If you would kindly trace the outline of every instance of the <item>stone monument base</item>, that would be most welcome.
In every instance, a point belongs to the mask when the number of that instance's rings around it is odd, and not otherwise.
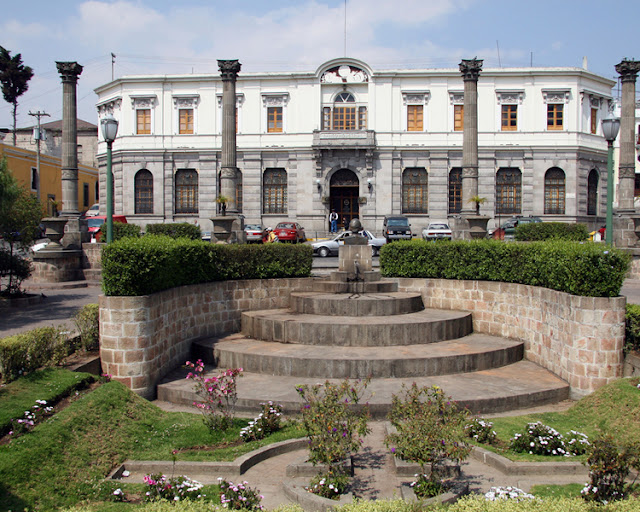
[[[213,228],[211,238],[211,243],[216,243],[220,242],[225,243],[246,243],[246,236],[244,232],[244,220],[242,217],[231,215],[226,216],[220,216],[212,218]]]
[[[32,276],[32,281],[36,283],[46,283],[61,282],[83,280],[84,276],[82,266],[83,254],[83,250],[48,250],[44,249],[34,253],[33,260],[34,270]]]

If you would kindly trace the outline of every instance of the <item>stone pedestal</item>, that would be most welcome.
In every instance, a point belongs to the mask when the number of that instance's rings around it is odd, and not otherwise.
[[[62,242],[63,248],[74,250],[81,249],[83,243],[90,242],[91,237],[87,225],[87,220],[77,217],[68,217],[65,227],[65,233]]]
[[[35,253],[33,257],[34,270],[32,276],[32,281],[36,283],[48,283],[72,281],[83,280],[84,278],[82,267],[82,263],[83,255],[82,250],[46,250],[46,248]]]
[[[228,216],[220,216],[212,218],[213,227],[211,239],[212,243],[246,243],[246,236],[244,232],[244,219],[241,217],[230,215]]]
[[[367,244],[363,245],[344,245],[339,248],[339,271],[347,272],[347,280],[363,280],[363,273],[372,271],[372,248]]]
[[[486,237],[487,233],[487,225],[489,220],[489,216],[472,215],[474,216],[466,216],[463,218],[467,221],[468,227],[465,238],[468,239],[481,239]]]

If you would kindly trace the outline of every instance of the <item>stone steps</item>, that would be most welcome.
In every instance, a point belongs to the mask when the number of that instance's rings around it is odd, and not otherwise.
[[[393,394],[399,394],[404,386],[410,386],[414,381],[419,386],[439,386],[454,400],[476,414],[489,414],[559,402],[568,398],[569,388],[566,382],[534,363],[527,361],[521,361],[503,367],[461,374],[426,377],[394,378],[373,378],[368,385],[362,403],[368,403],[372,416],[376,419],[383,419],[389,412]],[[298,414],[302,403],[296,391],[297,386],[324,383],[326,379],[267,375],[245,371],[238,381],[238,393],[237,412],[249,416],[259,413],[261,403],[271,400],[282,405],[287,414]],[[186,370],[178,369],[168,375],[158,386],[158,399],[174,403],[190,405],[199,398],[195,394],[193,381],[186,379]],[[218,374],[216,370],[206,374],[212,376]],[[341,381],[329,379],[334,382]]]
[[[374,316],[364,317],[299,314],[283,309],[245,312],[242,315],[242,333],[246,336],[259,340],[310,345],[321,345],[326,347],[349,346],[373,347],[424,344],[459,338],[472,333],[472,318],[469,312],[426,309],[417,312],[387,316]]]
[[[293,313],[332,316],[385,316],[412,313],[424,310],[421,293],[388,292],[390,293],[351,294],[347,293],[336,294],[320,292],[295,292],[290,294],[290,308]]]
[[[457,339],[422,345],[365,347],[359,346],[335,346],[328,350],[326,346],[290,344],[253,340],[238,333],[221,339],[205,339],[194,343],[194,355],[208,363],[214,363],[220,367],[241,367],[247,372],[271,375],[309,378],[356,379],[372,376],[379,378],[398,378],[423,377],[470,372],[495,368],[514,363],[522,359],[525,345],[520,341],[510,340],[482,334],[473,334]]]

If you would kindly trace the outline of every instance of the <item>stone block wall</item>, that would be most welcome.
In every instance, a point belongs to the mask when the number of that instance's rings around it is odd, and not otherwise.
[[[191,342],[195,339],[238,331],[241,323],[241,313],[248,310],[271,309],[288,307],[291,290],[310,291],[314,279],[273,279],[269,280],[248,280],[216,282],[180,287],[145,296],[129,297],[100,296],[100,353],[103,371],[145,398],[155,398],[156,385],[170,370],[185,363],[190,357]]]
[[[106,245],[103,243],[82,243],[82,250],[83,254],[82,261],[82,272],[86,281],[95,282],[100,282],[102,273],[101,260],[101,256],[102,248]]]
[[[548,369],[570,384],[572,396],[577,398],[586,395],[605,384],[622,376],[624,360],[622,350],[624,342],[625,312],[626,297],[602,298],[582,297],[544,288],[517,284],[481,281],[462,281],[438,279],[398,279],[400,291],[421,291],[425,307],[468,311],[473,314],[473,331],[525,341],[525,358]]]
[[[42,250],[35,253],[33,257],[33,272],[31,278],[34,283],[49,283],[74,281],[83,279],[81,267],[82,254],[82,250],[70,250],[50,251]]]

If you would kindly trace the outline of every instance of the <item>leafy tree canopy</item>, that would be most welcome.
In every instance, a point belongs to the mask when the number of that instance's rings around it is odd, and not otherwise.
[[[18,98],[28,90],[28,83],[33,76],[33,71],[31,67],[25,66],[19,53],[12,57],[10,52],[0,45],[0,82],[2,86],[2,91],[4,100],[13,105],[13,144],[16,145],[16,114],[18,102]]]

